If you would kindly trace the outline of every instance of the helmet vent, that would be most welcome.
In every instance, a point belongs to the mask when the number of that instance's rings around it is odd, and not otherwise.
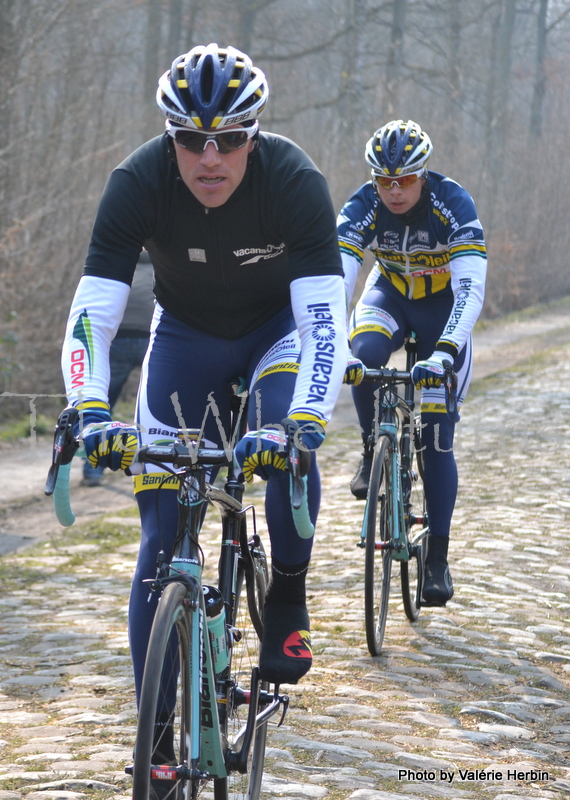
[[[212,96],[213,78],[213,68],[211,56],[206,58],[202,70],[201,85],[203,102],[207,104],[211,101]]]

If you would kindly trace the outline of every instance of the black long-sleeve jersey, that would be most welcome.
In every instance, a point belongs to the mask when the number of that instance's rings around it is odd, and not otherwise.
[[[244,179],[225,204],[217,208],[206,208],[197,200],[183,182],[169,152],[166,134],[152,139],[129,156],[111,174],[101,200],[86,261],[85,275],[108,278],[130,284],[142,246],[148,250],[155,268],[155,294],[161,307],[197,330],[231,339],[242,337],[266,322],[290,303],[290,281],[300,277],[343,274],[335,229],[335,215],[325,179],[307,155],[294,143],[278,135],[261,133],[258,146],[251,154]]]

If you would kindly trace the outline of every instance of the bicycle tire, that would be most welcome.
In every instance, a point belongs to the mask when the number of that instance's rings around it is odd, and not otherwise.
[[[261,540],[256,536],[247,544],[253,563],[253,573],[248,573],[243,564],[238,562],[236,589],[236,606],[234,626],[241,634],[240,640],[233,643],[231,658],[231,673],[237,687],[249,690],[252,669],[259,664],[260,638],[257,627],[262,623],[264,602],[269,578],[266,555]],[[246,774],[231,772],[226,779],[214,779],[214,800],[256,800],[260,797],[267,735],[267,722],[263,722],[256,730],[249,755]],[[248,705],[236,705],[228,696],[228,713],[222,732],[230,745],[236,734],[246,724]],[[269,685],[263,681],[260,688],[265,691],[269,690]]]
[[[389,542],[393,538],[390,523],[392,515],[390,487],[393,481],[391,456],[390,451],[391,444],[388,436],[381,436],[375,446],[363,524],[365,528],[365,626],[367,643],[370,654],[375,657],[381,654],[387,618],[392,566],[392,553],[390,549],[380,549],[381,544]]]
[[[423,566],[424,558],[423,540],[428,532],[427,517],[423,479],[424,470],[423,465],[423,457],[417,428],[414,435],[415,452],[411,454],[411,472],[410,505],[406,521],[406,533],[410,555],[409,562],[401,561],[400,573],[402,596],[405,614],[409,621],[413,622],[418,619],[421,608],[421,596],[424,570]],[[411,531],[418,520],[420,528],[415,534]]]
[[[179,800],[183,797],[190,799],[196,796],[198,783],[181,781],[157,781],[151,789],[151,766],[164,764],[164,759],[157,755],[161,742],[155,742],[155,721],[165,693],[163,687],[170,681],[175,681],[176,704],[171,716],[174,730],[174,762],[180,765],[189,765],[190,719],[192,699],[188,658],[191,634],[190,621],[186,605],[187,589],[182,584],[172,583],[166,587],[159,601],[150,635],[140,699],[133,769],[133,800]]]

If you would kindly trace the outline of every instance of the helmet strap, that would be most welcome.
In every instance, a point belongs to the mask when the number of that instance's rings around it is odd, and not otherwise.
[[[164,136],[166,137],[167,143],[167,157],[170,162],[177,164],[176,151],[174,145],[174,140],[169,134],[165,132]]]

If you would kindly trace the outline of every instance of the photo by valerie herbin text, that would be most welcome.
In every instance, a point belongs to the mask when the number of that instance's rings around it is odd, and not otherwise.
[[[528,782],[543,781],[549,781],[550,777],[548,771],[538,770],[522,770],[514,768],[499,770],[494,769],[488,770],[475,770],[466,768],[455,770],[426,770],[398,769],[398,780],[426,782],[442,782],[451,784],[455,781],[468,782],[485,782],[518,781]]]

